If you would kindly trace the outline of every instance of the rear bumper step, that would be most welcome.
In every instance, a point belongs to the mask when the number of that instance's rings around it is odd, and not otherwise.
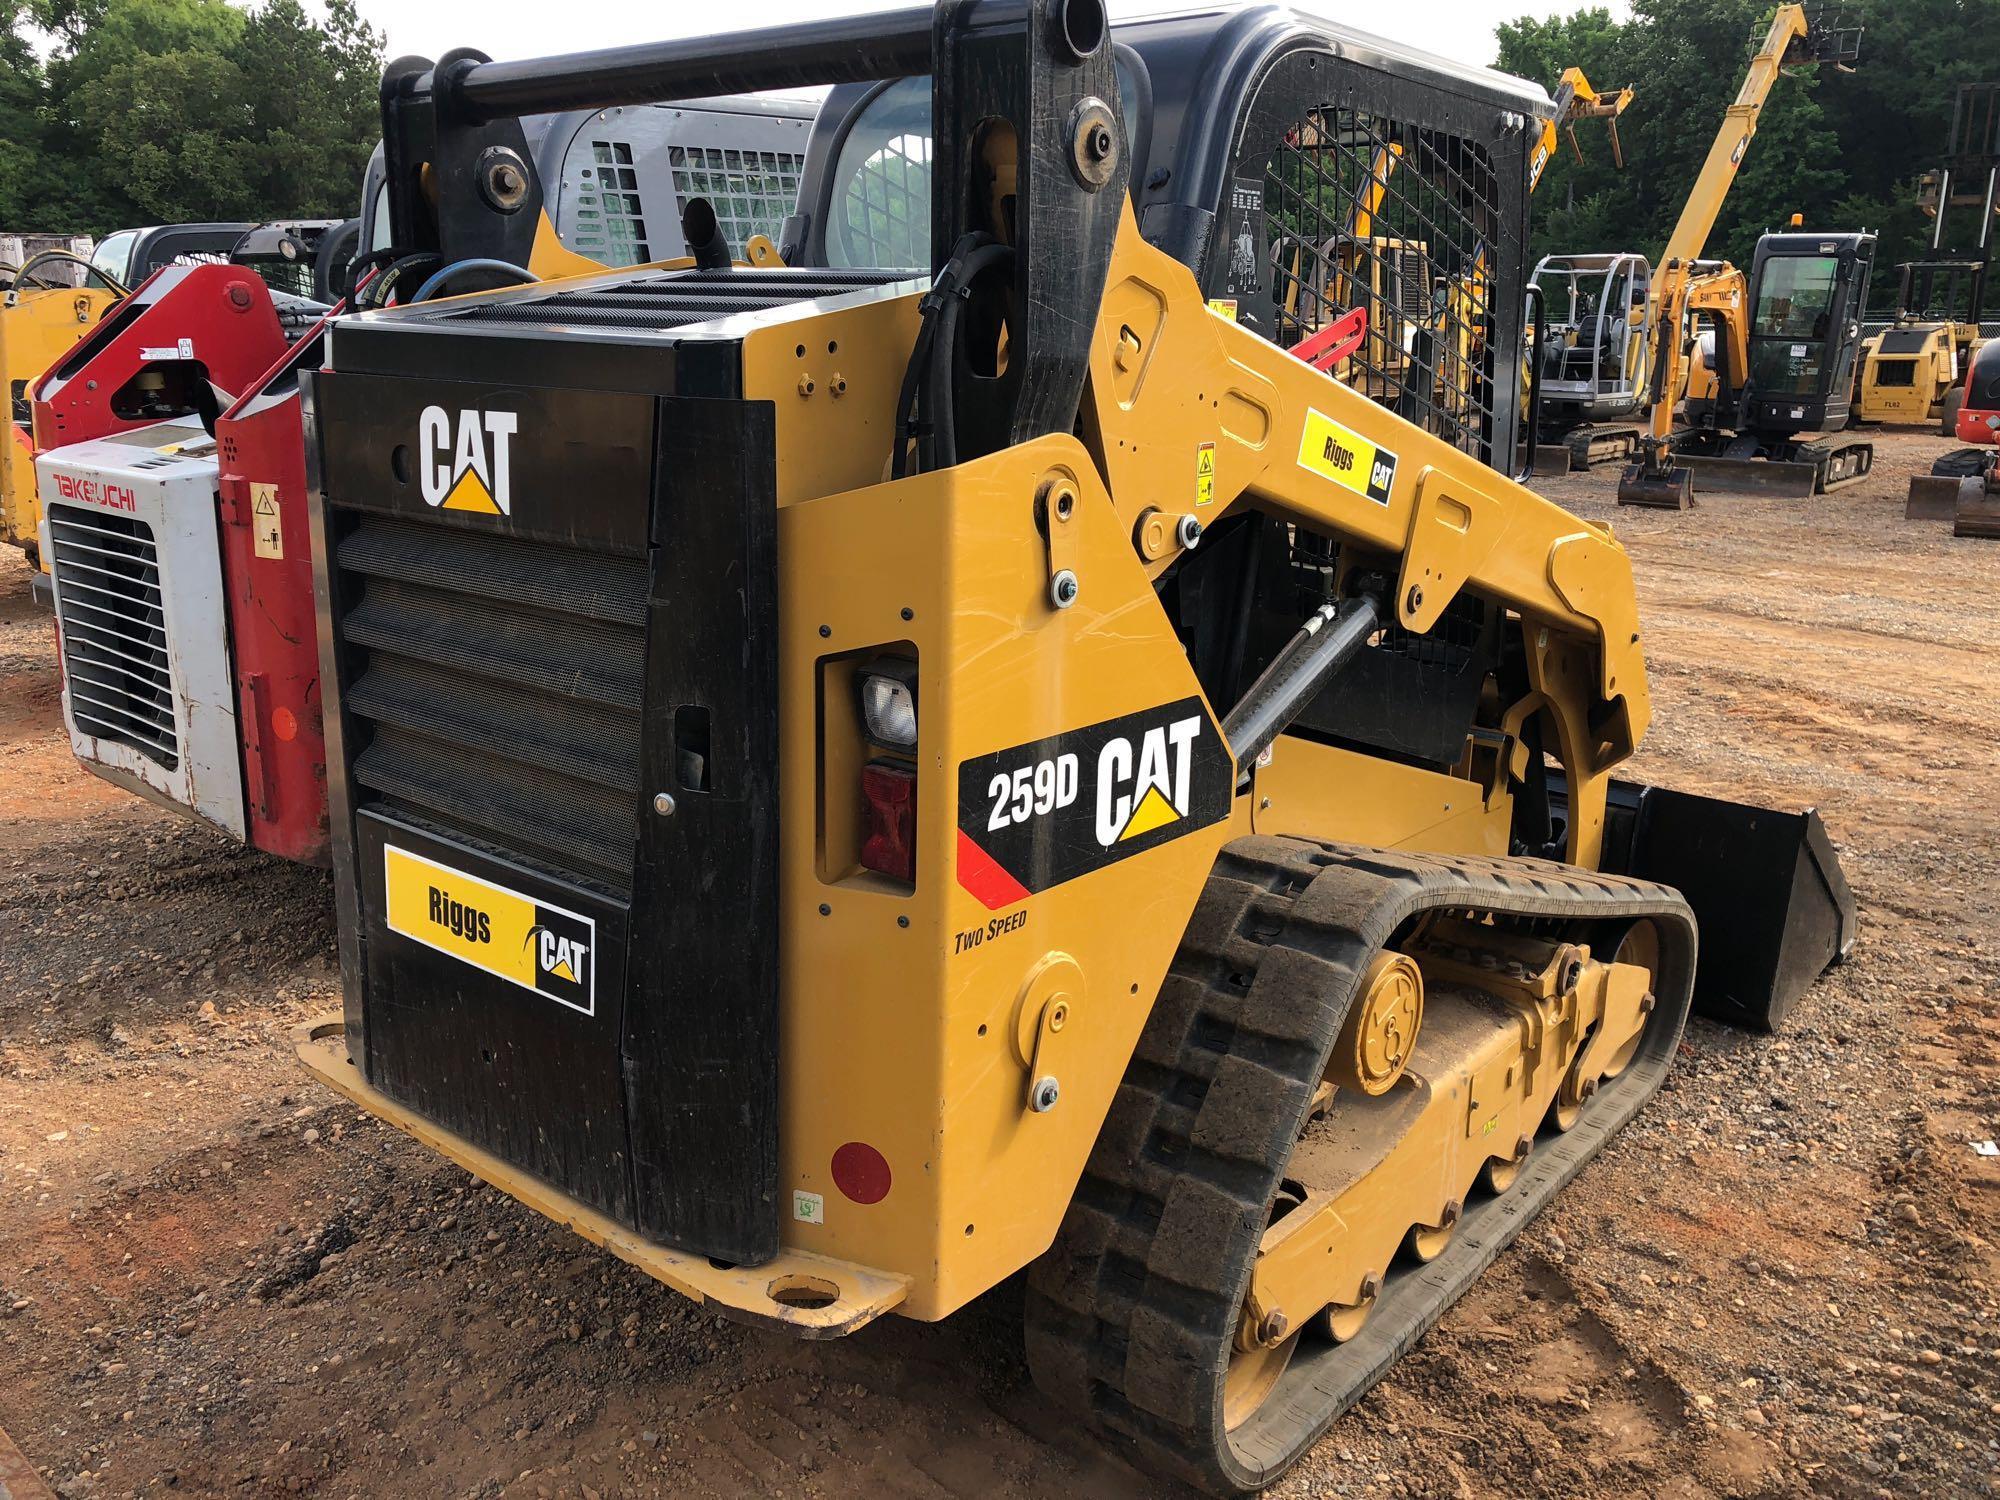
[[[704,1256],[678,1251],[645,1240],[631,1229],[460,1136],[429,1121],[372,1087],[350,1057],[341,1017],[337,1014],[302,1025],[294,1031],[295,1052],[308,1071],[330,1088],[501,1191],[709,1309],[739,1321],[813,1340],[843,1337],[902,1304],[910,1290],[911,1278],[808,1252],[786,1251],[760,1265],[720,1268]]]

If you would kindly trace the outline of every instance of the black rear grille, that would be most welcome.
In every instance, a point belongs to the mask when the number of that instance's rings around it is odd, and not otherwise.
[[[408,522],[368,519],[340,542],[336,556],[354,603],[341,623],[344,641],[367,652],[343,697],[361,747],[353,762],[353,781],[407,816],[460,833],[556,874],[629,896],[636,824],[647,573],[641,560]]]
[[[738,270],[664,272],[581,289],[518,296],[505,300],[440,311],[427,317],[492,326],[566,324],[664,329],[856,291],[898,280],[898,274],[872,270]]]

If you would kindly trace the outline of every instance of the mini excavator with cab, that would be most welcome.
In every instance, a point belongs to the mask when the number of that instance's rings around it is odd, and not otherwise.
[[[1640,458],[1639,472],[1655,478],[1668,445],[1686,381],[1690,319],[1742,280],[1726,263],[1702,260],[1703,250],[1758,128],[1770,92],[1784,72],[1812,68],[1850,70],[1858,54],[1861,34],[1793,3],[1779,4],[1757,38],[1749,63],[1657,261],[1632,252],[1546,256],[1532,275],[1548,312],[1534,351],[1541,389],[1537,450],[1579,469],[1604,460]]]
[[[736,91],[832,84],[780,264],[604,272],[338,318],[304,379],[344,1011],[300,1032],[305,1066],[358,1104],[713,1310],[810,1339],[845,1335],[888,1311],[935,1321],[1026,1267],[1028,1357],[1037,1382],[1151,1468],[1229,1494],[1273,1482],[1407,1348],[1661,1083],[1691,1004],[1769,1027],[1852,937],[1852,908],[1819,822],[1615,781],[1651,717],[1631,563],[1615,536],[1513,483],[1529,155],[1550,103],[1542,92],[1268,5],[1110,26],[1099,0],[989,0],[536,61],[402,60],[383,84],[393,237],[444,262],[523,261],[540,212],[518,116]],[[1386,236],[1488,257],[1473,382],[1409,381],[1399,415],[1285,349],[1273,244],[1323,244],[1385,145],[1401,147]]]

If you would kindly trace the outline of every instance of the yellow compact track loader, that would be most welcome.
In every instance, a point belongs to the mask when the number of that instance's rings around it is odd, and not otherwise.
[[[519,116],[739,91],[831,84],[779,263],[641,266],[343,317],[309,386],[307,420],[344,1011],[301,1031],[304,1064],[347,1097],[711,1309],[808,1339],[848,1335],[885,1312],[935,1321],[1023,1270],[1035,1380],[1147,1467],[1228,1494],[1271,1483],[1409,1347],[1662,1082],[1691,1006],[1768,1028],[1852,938],[1853,910],[1819,821],[1617,782],[1652,713],[1630,560],[1615,537],[1513,482],[1529,161],[1544,94],[1266,5],[1109,26],[1097,0],[993,0],[539,61],[403,60],[383,84],[390,226],[404,251],[523,265],[543,216]],[[1488,246],[1479,378],[1455,404],[1412,380],[1401,416],[1281,348],[1273,245],[1351,207],[1293,170],[1304,124],[1353,185],[1390,143],[1433,255]]]
[[[39,511],[36,494],[31,418],[31,388],[37,379],[85,336],[126,290],[82,258],[64,250],[46,250],[4,273],[9,284],[0,292],[0,392],[8,402],[4,436],[0,440],[0,540],[26,551],[37,566]]]

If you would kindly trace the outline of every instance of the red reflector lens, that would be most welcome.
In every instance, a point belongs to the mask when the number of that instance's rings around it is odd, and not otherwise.
[[[831,1173],[836,1187],[850,1200],[865,1205],[877,1203],[887,1196],[891,1185],[891,1170],[885,1158],[874,1146],[859,1142],[849,1142],[838,1148],[832,1156]]]
[[[873,762],[863,768],[860,784],[867,812],[860,861],[866,869],[909,883],[914,883],[914,840],[916,775],[911,769],[890,763]]]

